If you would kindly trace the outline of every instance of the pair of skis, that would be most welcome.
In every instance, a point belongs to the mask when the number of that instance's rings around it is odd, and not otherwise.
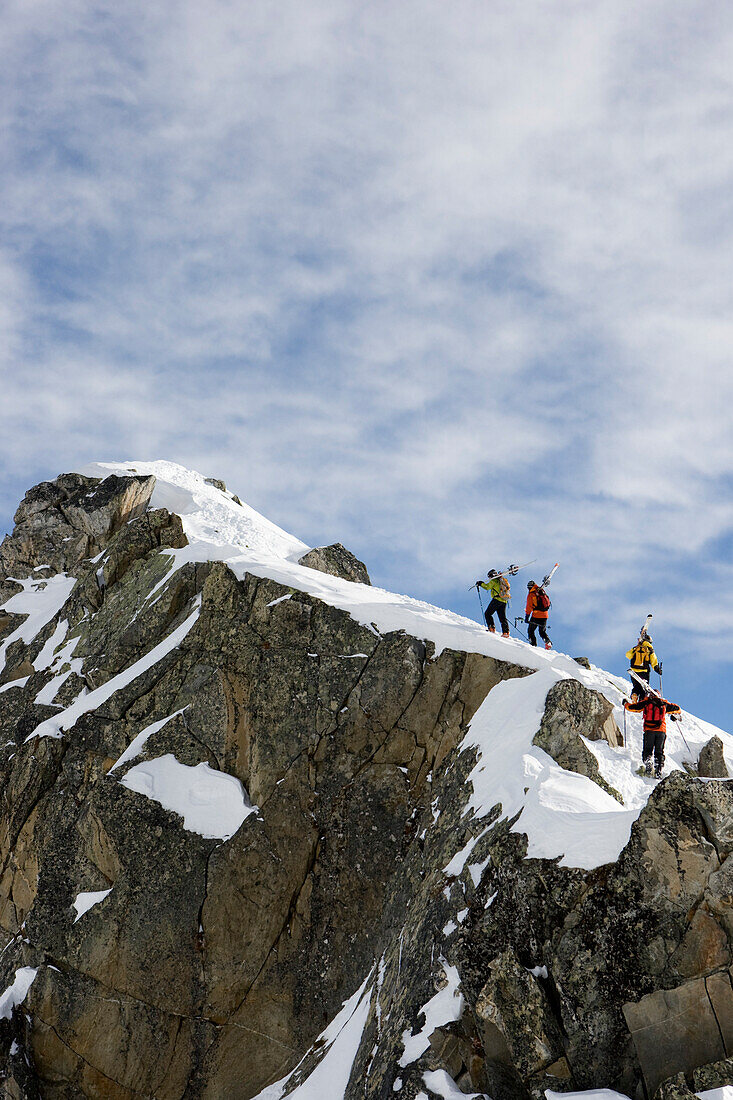
[[[539,587],[544,588],[548,586],[553,576],[560,564],[556,562],[553,567],[550,571],[543,579]]]
[[[492,580],[507,576],[508,575],[514,576],[522,569],[527,567],[535,562],[536,558],[532,561],[522,565],[510,564],[504,571],[497,573],[491,578]],[[478,586],[478,582],[475,582],[474,585],[470,586],[469,591]]]
[[[490,579],[497,579],[509,575],[513,576],[521,570],[536,562],[537,558],[531,561],[520,565],[513,564],[509,566],[503,571],[496,574]],[[547,575],[543,579],[539,587],[544,588],[549,584],[560,563],[555,563],[553,567]],[[469,591],[478,585],[475,584],[469,587]]]
[[[663,699],[663,696],[645,680],[634,672],[631,668],[628,671],[631,677],[643,690],[645,694],[651,694],[659,699]]]
[[[648,682],[637,675],[632,668],[628,669],[629,674],[637,684],[641,685],[644,689],[655,695],[659,698],[662,698],[661,694],[654,689]],[[637,644],[643,641],[647,636],[647,630],[653,616],[649,612],[639,632]]]

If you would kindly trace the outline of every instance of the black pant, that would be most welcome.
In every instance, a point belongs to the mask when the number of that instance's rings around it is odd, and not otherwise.
[[[496,612],[503,632],[508,633],[509,629],[506,612],[506,602],[494,597],[489,604],[484,615],[487,627],[491,629],[494,627],[493,613]]]
[[[531,616],[528,626],[528,638],[531,645],[536,647],[537,643],[536,636],[536,631],[539,630],[540,636],[545,643],[549,643],[550,640],[546,629],[547,623],[547,619],[538,619]]]
[[[634,676],[643,681],[648,685],[650,681],[651,667],[638,669],[633,669]],[[636,694],[639,697],[642,693],[642,687],[637,683],[635,678],[631,676],[632,688],[632,695]]]
[[[644,764],[651,762],[652,753],[655,759],[655,769],[661,772],[664,764],[664,749],[666,738],[666,731],[649,730],[645,729],[643,736],[643,750],[642,755]]]

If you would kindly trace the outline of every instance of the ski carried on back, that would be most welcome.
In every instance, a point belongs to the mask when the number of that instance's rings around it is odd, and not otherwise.
[[[639,642],[646,636],[647,630],[651,621],[652,617],[652,613],[649,613],[646,618],[640,630],[639,635]]]
[[[664,698],[664,695],[657,691],[651,684],[647,684],[646,680],[642,680],[641,676],[637,676],[633,669],[628,669],[628,674],[644,691],[644,695],[653,695],[657,698]],[[673,717],[670,713],[669,718]]]
[[[497,574],[500,577],[507,575],[514,575],[522,569],[527,567],[532,564],[534,564],[537,559],[533,559],[533,560],[522,565],[511,564],[506,570]]]
[[[536,559],[521,565],[512,564],[505,569],[504,571],[495,573],[492,579],[498,579],[509,575],[513,576],[521,570],[534,563]],[[476,587],[476,583],[469,588],[470,590]]]
[[[553,567],[547,575],[543,579],[539,587],[544,588],[548,586],[558,567],[559,567],[559,563],[555,563]]]
[[[628,672],[631,677],[639,686],[643,688],[645,694],[650,694],[659,699],[663,699],[664,697],[646,681],[635,673],[632,669],[628,669]]]

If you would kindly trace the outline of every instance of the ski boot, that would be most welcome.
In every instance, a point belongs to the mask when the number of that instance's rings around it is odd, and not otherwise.
[[[654,779],[661,780],[663,776],[663,769],[660,767],[655,767],[654,772]]]
[[[545,642],[545,650],[550,650],[553,648],[551,642],[547,642],[546,644]]]
[[[650,760],[643,760],[644,775],[647,777],[651,777],[653,773],[652,761]]]
[[[495,627],[491,626],[487,627],[488,631],[492,633],[492,634],[496,632],[495,629]]]
[[[505,638],[509,638],[510,636],[509,632],[507,631],[506,631],[502,633],[502,637]]]

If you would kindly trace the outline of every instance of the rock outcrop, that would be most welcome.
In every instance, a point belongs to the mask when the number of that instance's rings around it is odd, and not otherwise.
[[[0,553],[5,610],[0,612],[0,979],[7,1019],[0,1019],[1,1096],[246,1100],[292,1072],[277,1094],[289,1093],[330,1059],[340,1070],[345,1100],[446,1096],[446,1083],[499,1100],[539,1100],[547,1089],[613,1087],[634,1098],[674,1087],[723,1078],[733,1051],[733,787],[674,772],[653,791],[617,861],[588,869],[565,866],[559,858],[530,858],[521,813],[508,817],[501,803],[470,809],[476,752],[465,739],[473,718],[494,691],[521,690],[537,665],[448,648],[399,631],[382,632],[306,592],[218,561],[195,561],[179,516],[150,507],[153,477],[112,475],[102,481],[69,473],[28,493]],[[611,791],[592,748],[598,738],[623,751],[611,704],[564,671],[548,692],[533,738],[542,760]],[[367,583],[338,553],[330,573]],[[686,1006],[695,1050],[675,1037]]]
[[[602,777],[595,757],[584,743],[583,738],[593,741],[604,740],[613,747],[623,746],[623,737],[613,717],[613,708],[599,693],[591,691],[574,679],[559,681],[547,695],[545,712],[533,743],[548,753],[563,768],[589,777],[619,801],[623,801],[620,794],[609,785]]]
[[[115,1096],[248,1096],[291,1067],[351,991],[354,976],[368,967],[383,930],[389,883],[400,874],[419,825],[429,808],[431,774],[456,747],[476,706],[498,680],[525,670],[471,654],[442,652],[400,633],[378,638],[343,612],[260,577],[238,581],[222,563],[186,565],[169,575],[167,548],[184,544],[179,519],[161,511],[138,515],[141,490],[153,491],[146,478],[109,486],[66,476],[25,499],[43,501],[43,511],[24,506],[18,514],[22,525],[3,545],[3,562],[14,577],[33,575],[40,558],[79,575],[62,607],[23,651],[24,685],[2,694],[3,773],[0,919],[6,935],[5,968],[40,967],[26,1001],[33,1020],[29,1049],[45,1095],[102,1095],[114,1082]],[[130,768],[170,754],[189,768],[205,763],[238,779],[259,809],[226,844],[186,830],[176,815],[120,784]],[[64,505],[98,561],[79,563],[81,535],[66,542],[66,518],[58,519],[58,546],[50,518],[70,484],[91,509],[88,522]],[[80,713],[63,737],[42,735],[63,701]],[[104,900],[75,922],[72,905],[77,894],[110,890]],[[129,673],[178,632],[182,641],[133,678]],[[124,749],[144,730],[154,729],[134,758],[119,764]],[[42,541],[28,520],[43,514]],[[38,657],[53,640],[56,663]],[[103,701],[92,710],[83,705],[96,691]],[[102,499],[108,505],[103,524],[96,521]]]
[[[4,575],[0,595],[6,592],[7,578],[11,575],[25,576],[36,568],[55,573],[74,570],[85,560],[97,555],[107,544],[111,536],[129,521],[145,514],[156,480],[150,476],[121,477],[114,475],[102,480],[72,473],[38,485],[28,492],[15,514],[15,531],[0,545],[0,569]]]
[[[714,736],[703,746],[698,759],[698,773],[701,777],[720,778],[728,778],[729,774],[724,758],[722,741],[718,736]]]
[[[366,566],[349,551],[339,543],[327,546],[315,548],[299,559],[299,564],[318,571],[350,581],[370,585],[371,583]]]

